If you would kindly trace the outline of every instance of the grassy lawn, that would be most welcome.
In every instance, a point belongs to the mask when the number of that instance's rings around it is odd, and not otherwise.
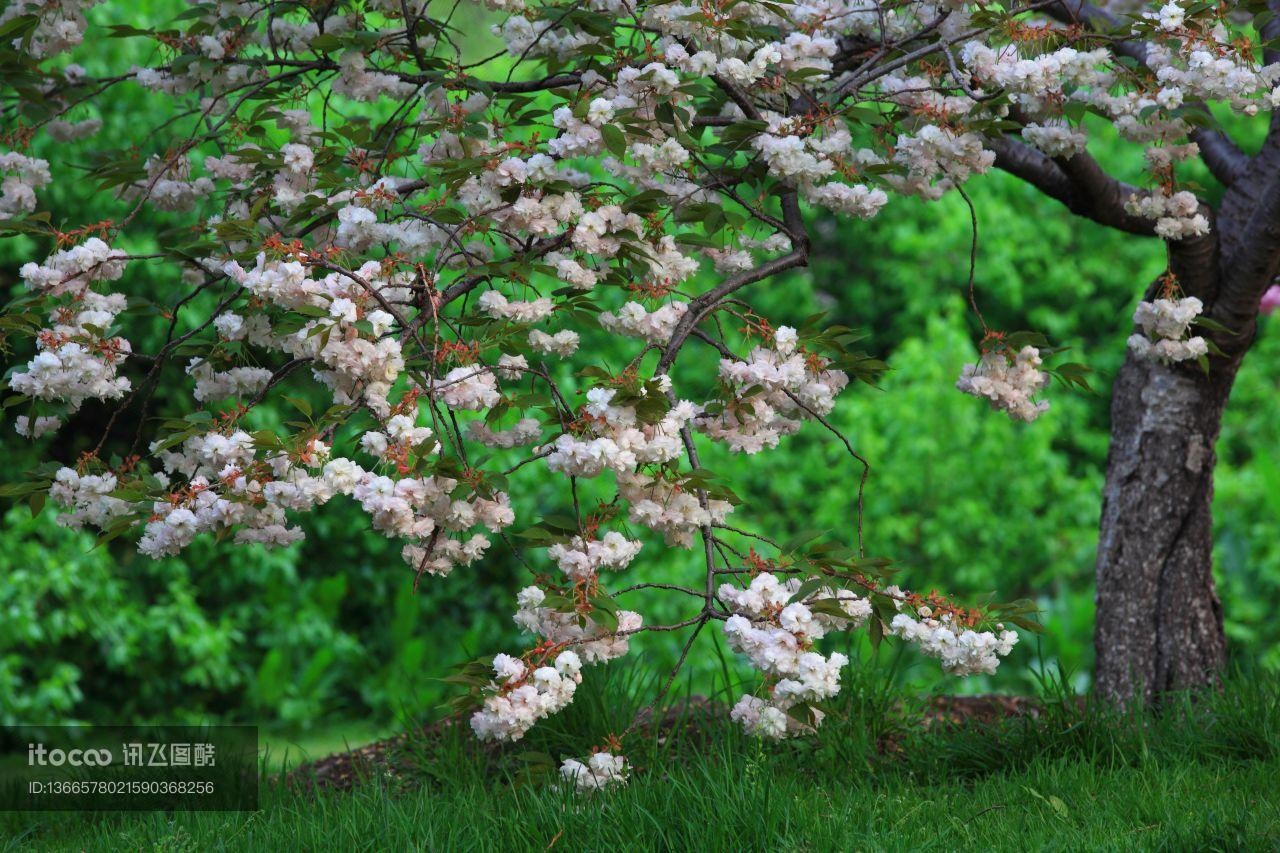
[[[776,744],[759,742],[702,713],[672,711],[665,722],[627,740],[627,752],[638,769],[624,789],[582,796],[553,785],[536,756],[578,754],[588,720],[622,722],[634,708],[627,684],[607,683],[582,693],[569,711],[509,750],[484,749],[457,727],[416,732],[386,755],[391,770],[379,769],[351,791],[304,792],[268,779],[258,813],[11,814],[0,817],[0,835],[13,848],[168,850],[580,849],[813,850],[1097,849],[1221,850],[1278,849],[1280,842],[1280,679],[1238,678],[1218,696],[1174,701],[1159,715],[1137,718],[1102,714],[1071,699],[1046,699],[1041,714],[989,723],[971,719],[920,726],[921,705],[857,684],[819,737]]]

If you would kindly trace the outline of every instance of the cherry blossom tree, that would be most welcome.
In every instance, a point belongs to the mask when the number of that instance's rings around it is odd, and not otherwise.
[[[1226,397],[1280,255],[1279,133],[1249,158],[1217,126],[1214,112],[1242,123],[1280,101],[1274,57],[1258,49],[1274,25],[1264,8],[1167,4],[1121,17],[1083,4],[733,0],[670,2],[490,0],[484,7],[419,0],[177,3],[170,23],[141,27],[125,4],[16,0],[0,13],[4,119],[0,228],[50,247],[19,270],[25,289],[0,318],[4,345],[15,356],[3,409],[33,441],[97,413],[101,439],[79,458],[54,460],[5,492],[54,500],[64,524],[137,537],[144,555],[175,555],[200,534],[276,546],[297,540],[296,516],[338,498],[357,501],[379,533],[402,540],[408,580],[448,582],[502,541],[530,572],[514,617],[531,642],[463,670],[477,736],[511,741],[571,701],[584,669],[625,655],[636,634],[680,632],[683,663],[700,631],[714,625],[764,676],[731,714],[751,732],[781,738],[817,728],[847,659],[819,649],[824,634],[862,627],[916,644],[953,673],[992,672],[1028,622],[1026,604],[971,608],[888,584],[885,561],[864,555],[861,504],[869,467],[827,417],[852,381],[872,382],[884,366],[854,349],[855,333],[814,317],[794,328],[773,323],[750,306],[755,288],[807,263],[806,207],[865,220],[899,197],[938,198],[997,166],[1023,178],[1079,215],[1168,245],[1169,268],[1146,292],[1115,393],[1113,442],[1099,556],[1099,688],[1115,699],[1210,679],[1224,658],[1221,623],[1208,566],[1213,446]],[[828,433],[850,453],[857,509],[842,542],[757,529],[731,485],[699,461],[713,443],[746,455],[773,450],[804,425]],[[1082,386],[1085,367],[1062,362],[1038,334],[988,329],[968,281],[983,353],[956,384],[1013,419],[1032,422],[1047,408],[1050,377]],[[160,127],[137,127],[130,150],[96,151],[92,140],[122,87],[140,87],[167,105]],[[1105,125],[1143,149],[1146,166],[1123,184],[1088,155],[1089,132]],[[682,584],[620,581],[669,546],[702,554],[700,575]],[[614,741],[586,762],[567,760],[562,773],[585,789],[624,779],[628,769]],[[41,201],[51,187],[64,195],[112,192],[119,216],[91,224]],[[565,511],[517,519],[509,494],[552,477],[563,486]],[[628,593],[658,587],[687,602],[687,618],[657,625],[625,606]],[[99,69],[93,45],[108,37],[152,47],[145,65]],[[1180,175],[1190,158],[1202,157],[1225,188],[1214,209]],[[149,418],[162,380],[189,391],[184,417]],[[141,265],[163,269],[171,285],[143,293],[130,280]],[[264,427],[257,414],[268,399],[297,411],[287,426]],[[491,24],[499,49],[476,54],[478,20]],[[630,359],[611,366],[599,354],[626,348]],[[130,344],[149,334],[163,341],[147,353]]]

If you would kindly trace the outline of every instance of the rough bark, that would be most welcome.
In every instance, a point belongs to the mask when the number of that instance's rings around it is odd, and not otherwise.
[[[1208,376],[1187,367],[1170,367],[1128,357],[1113,387],[1111,439],[1098,546],[1095,637],[1097,693],[1111,702],[1124,703],[1138,698],[1147,703],[1164,691],[1214,683],[1226,660],[1222,610],[1211,573],[1214,449],[1237,363],[1219,366]]]

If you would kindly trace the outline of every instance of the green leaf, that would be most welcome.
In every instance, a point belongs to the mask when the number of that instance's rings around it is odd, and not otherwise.
[[[616,602],[604,595],[599,595],[588,598],[592,608],[591,617],[594,622],[607,632],[615,632],[619,629],[618,608]]]
[[[606,146],[609,151],[620,160],[624,158],[626,153],[626,142],[625,137],[621,130],[615,125],[611,124],[607,124],[600,129]]]
[[[311,404],[305,398],[285,395],[284,399],[292,405],[305,416],[310,419],[313,412]]]
[[[39,17],[34,15],[21,15],[13,18],[0,25],[0,41],[11,41],[22,37],[35,30],[39,23]]]
[[[1234,336],[1238,334],[1238,332],[1206,316],[1199,316],[1193,319],[1192,324],[1213,331]]]
[[[274,450],[283,448],[283,443],[279,437],[272,431],[263,429],[252,433],[255,447],[268,450]]]
[[[869,638],[873,648],[878,648],[882,641],[884,636],[884,625],[880,618],[873,616],[869,621]]]
[[[830,581],[827,577],[820,575],[812,576],[803,581],[789,600],[791,602],[798,602],[803,601],[814,593],[830,585]]]
[[[91,550],[95,550],[105,544],[117,538],[134,526],[134,520],[127,518],[119,521],[96,539],[94,546]]]
[[[317,52],[330,52],[341,47],[344,41],[336,35],[328,33],[314,37],[310,42],[310,47]]]
[[[1068,387],[1075,386],[1089,392],[1093,391],[1087,378],[1088,374],[1092,372],[1091,368],[1081,363],[1071,362],[1056,366],[1049,371]]]
[[[23,497],[47,487],[48,483],[37,481],[6,484],[0,487],[0,497]]]
[[[575,601],[565,596],[556,594],[549,594],[544,597],[541,606],[560,612],[573,612],[576,607]]]
[[[743,120],[723,128],[720,132],[720,140],[735,150],[742,147],[745,143],[766,129],[768,125],[764,120]]]
[[[834,598],[817,599],[807,605],[812,612],[824,614],[835,618],[844,619],[848,619],[849,615],[844,609],[839,601]]]

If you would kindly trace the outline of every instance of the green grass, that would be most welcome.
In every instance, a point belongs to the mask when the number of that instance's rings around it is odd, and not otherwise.
[[[1244,850],[1280,848],[1280,680],[1273,676],[1238,677],[1219,695],[1176,698],[1156,716],[1116,716],[1051,695],[1040,719],[922,728],[913,722],[915,711],[873,682],[851,685],[838,712],[815,738],[771,745],[743,736],[727,724],[696,722],[628,740],[627,752],[639,769],[625,788],[583,797],[551,784],[527,754],[579,755],[595,733],[622,729],[640,692],[620,674],[586,685],[570,711],[533,732],[513,750],[486,750],[457,728],[413,737],[398,757],[403,779],[373,778],[349,793],[301,794],[268,780],[258,813],[12,814],[0,817],[0,834],[11,848],[167,850],[453,849],[510,850],[703,850],[962,849]]]

